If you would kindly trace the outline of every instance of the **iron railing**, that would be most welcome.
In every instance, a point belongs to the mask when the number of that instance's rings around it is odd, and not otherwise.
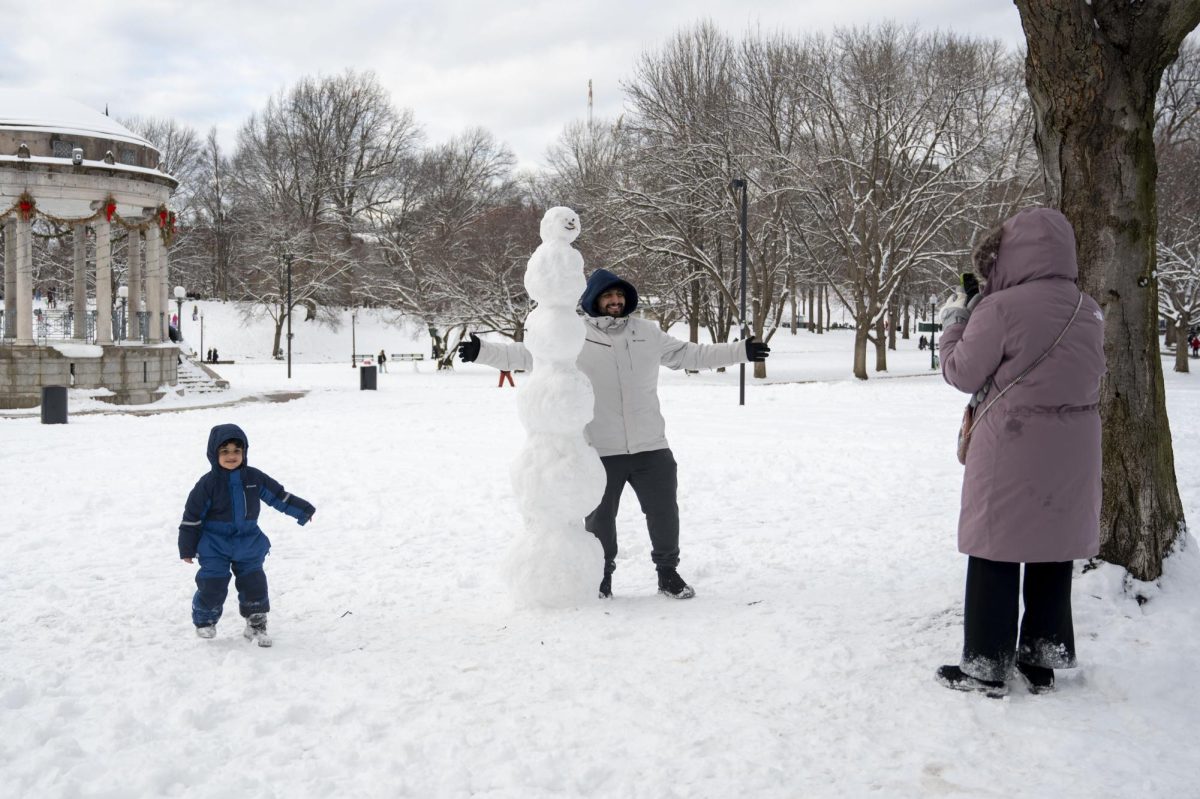
[[[67,341],[76,340],[74,334],[75,314],[74,310],[34,309],[33,328],[33,336],[36,343],[44,345],[50,341]],[[144,311],[138,313],[138,334],[134,337],[126,336],[126,311],[122,308],[116,308],[112,316],[112,339],[115,343],[130,340],[139,340],[144,343],[148,343],[148,313]],[[84,342],[94,344],[96,337],[97,311],[86,311],[84,326]],[[4,310],[0,310],[0,331],[4,331],[5,317]],[[0,337],[0,343],[11,344],[13,340]]]

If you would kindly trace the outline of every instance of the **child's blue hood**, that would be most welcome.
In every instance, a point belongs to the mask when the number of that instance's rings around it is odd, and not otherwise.
[[[638,302],[638,292],[632,284],[606,269],[597,269],[588,278],[585,290],[580,300],[581,307],[586,315],[593,317],[599,317],[605,315],[598,312],[596,308],[597,301],[602,294],[609,289],[617,287],[621,288],[625,294],[625,308],[622,316],[628,316],[636,309]]]
[[[242,444],[243,454],[242,466],[247,465],[248,447],[248,439],[240,427],[234,424],[222,424],[213,427],[209,436],[207,448],[207,456],[213,468],[217,470],[221,468],[218,461],[217,451],[222,444],[231,439],[239,440]]]

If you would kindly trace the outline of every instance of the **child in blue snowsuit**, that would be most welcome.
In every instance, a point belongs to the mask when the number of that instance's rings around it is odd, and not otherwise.
[[[271,646],[271,640],[267,632],[267,614],[270,608],[263,562],[270,549],[270,541],[257,524],[261,501],[296,519],[300,525],[306,524],[315,512],[314,505],[285,491],[279,483],[261,471],[247,465],[248,438],[236,424],[216,425],[209,434],[207,453],[212,469],[199,480],[189,494],[179,529],[178,544],[181,559],[191,564],[197,556],[201,567],[195,579],[198,589],[192,601],[192,619],[200,638],[213,638],[221,616],[232,569],[238,594],[240,614],[247,620],[244,636],[262,646]]]

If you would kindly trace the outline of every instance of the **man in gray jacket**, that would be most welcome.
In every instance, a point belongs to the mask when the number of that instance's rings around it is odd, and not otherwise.
[[[663,333],[655,322],[629,317],[637,307],[638,295],[634,285],[601,268],[590,276],[580,303],[585,314],[586,340],[576,365],[591,381],[595,400],[593,420],[584,429],[588,442],[598,451],[608,478],[602,502],[586,519],[586,528],[600,540],[606,557],[599,595],[611,599],[611,578],[618,549],[615,523],[621,496],[626,482],[633,487],[647,520],[660,594],[682,599],[694,597],[694,591],[679,575],[679,517],[677,501],[677,466],[667,442],[657,394],[659,366],[675,369],[715,368],[744,362],[765,360],[771,349],[765,344],[749,339],[726,344],[704,345],[681,341]],[[473,335],[459,346],[459,357],[466,362],[474,361],[505,370],[529,370],[533,360],[523,345],[486,342]]]

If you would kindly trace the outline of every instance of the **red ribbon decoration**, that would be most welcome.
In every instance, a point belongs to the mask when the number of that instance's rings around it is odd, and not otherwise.
[[[36,204],[32,196],[25,192],[18,199],[18,211],[22,221],[29,221],[33,214]]]
[[[107,222],[111,222],[113,216],[117,208],[115,201],[110,200],[105,203],[105,217]]]

